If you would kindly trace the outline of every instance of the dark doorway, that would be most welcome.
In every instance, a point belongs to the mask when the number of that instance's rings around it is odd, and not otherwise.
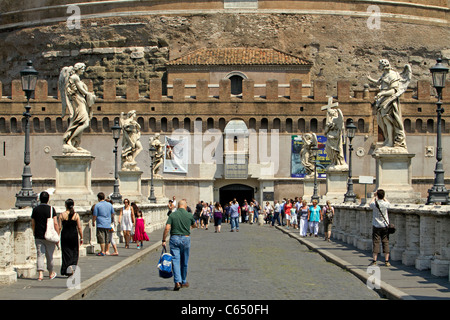
[[[220,202],[223,207],[227,203],[235,198],[241,205],[245,199],[249,204],[251,200],[254,197],[254,190],[252,187],[240,184],[232,184],[224,187],[220,188],[219,192]]]

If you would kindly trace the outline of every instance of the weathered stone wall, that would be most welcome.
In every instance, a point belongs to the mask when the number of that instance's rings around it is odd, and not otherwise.
[[[2,44],[0,51],[0,79],[5,85],[4,91],[8,93],[10,80],[19,78],[19,73],[28,58],[33,60],[41,78],[49,81],[49,90],[56,95],[59,71],[63,66],[72,65],[77,62],[85,62],[89,67],[85,76],[93,80],[95,90],[102,92],[102,79],[117,79],[118,95],[125,95],[124,83],[128,79],[138,79],[142,90],[154,78],[166,79],[165,62],[202,47],[247,47],[274,48],[303,57],[313,62],[311,80],[326,80],[329,93],[335,89],[335,84],[340,78],[350,79],[352,87],[362,88],[367,81],[366,75],[377,76],[378,59],[387,58],[400,71],[406,63],[412,64],[414,80],[430,80],[429,68],[435,63],[435,58],[442,55],[447,61],[450,54],[448,45],[442,40],[450,37],[450,31],[446,25],[433,24],[418,20],[413,23],[394,18],[381,18],[380,29],[368,29],[366,17],[339,15],[321,15],[289,13],[220,12],[188,13],[173,15],[161,13],[157,15],[83,19],[80,29],[69,30],[66,22],[2,31],[0,37]]]

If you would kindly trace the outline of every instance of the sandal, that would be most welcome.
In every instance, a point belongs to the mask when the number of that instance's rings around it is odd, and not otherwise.
[[[118,256],[119,255],[118,252],[116,253],[109,254],[112,256]]]
[[[49,274],[49,279],[52,280],[55,278],[56,278],[57,274],[58,273],[54,272],[50,275]]]
[[[105,254],[101,252],[100,252],[95,255],[97,256],[105,256]]]

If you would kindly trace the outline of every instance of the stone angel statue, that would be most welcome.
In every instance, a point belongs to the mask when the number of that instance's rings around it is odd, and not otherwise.
[[[301,161],[305,171],[306,176],[313,176],[314,174],[314,165],[313,158],[314,156],[312,151],[313,147],[318,147],[318,142],[317,137],[315,133],[307,133],[302,135],[303,145],[300,153]]]
[[[163,162],[163,157],[164,153],[163,149],[163,145],[160,140],[160,134],[156,132],[155,136],[150,138],[149,141],[149,145],[154,147],[156,150],[156,152],[153,165],[153,174],[158,176],[158,172],[160,167]]]
[[[348,170],[348,167],[345,161],[343,147],[343,138],[345,127],[344,122],[344,118],[341,110],[337,108],[335,109],[328,109],[327,113],[325,129],[324,133],[327,137],[327,141],[325,150],[327,154],[331,161],[330,165],[328,166],[327,170]]]
[[[399,98],[407,89],[411,80],[412,72],[410,64],[405,65],[403,70],[400,74],[392,68],[388,60],[383,59],[379,61],[379,70],[383,72],[380,78],[377,80],[368,77],[369,81],[378,85],[380,91],[375,97],[374,107],[376,107],[378,123],[383,133],[385,140],[382,147],[375,151],[377,152],[400,153],[407,152],[405,131],[403,125],[400,103]]]
[[[141,170],[137,166],[136,157],[143,149],[140,139],[141,133],[140,134],[141,127],[136,120],[136,110],[131,110],[125,115],[123,111],[120,116],[119,121],[123,133],[122,144],[121,169],[124,171],[136,171]]]
[[[86,67],[85,63],[77,63],[73,66],[65,67],[61,70],[59,78],[59,89],[61,94],[62,108],[62,117],[64,118],[68,110],[69,118],[69,126],[63,137],[63,154],[90,154],[90,152],[80,147],[82,132],[89,127],[90,120],[92,117],[92,106],[94,105],[96,97],[93,93],[88,92],[88,87],[80,78],[85,71]]]

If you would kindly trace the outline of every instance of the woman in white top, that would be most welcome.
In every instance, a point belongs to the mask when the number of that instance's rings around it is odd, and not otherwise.
[[[131,239],[131,232],[133,227],[135,223],[135,217],[134,213],[133,208],[134,207],[130,206],[130,202],[128,199],[124,199],[124,207],[121,209],[119,217],[119,221],[121,224],[121,229],[122,229],[125,241],[125,248],[129,248],[129,243]]]

